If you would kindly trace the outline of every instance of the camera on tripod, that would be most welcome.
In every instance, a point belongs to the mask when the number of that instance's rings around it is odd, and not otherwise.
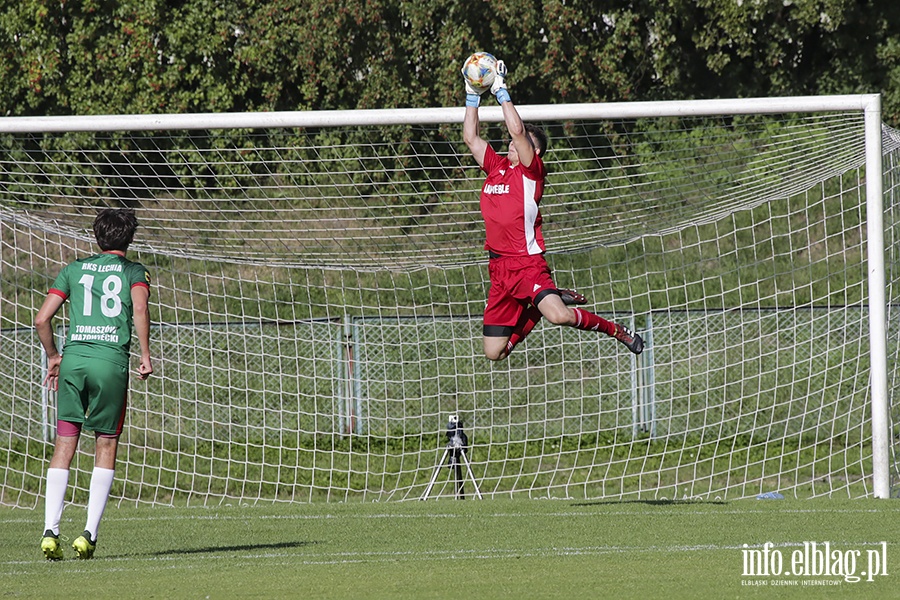
[[[450,458],[455,459],[459,459],[458,452],[467,450],[468,442],[467,436],[463,430],[463,422],[454,414],[449,417],[446,434],[450,447],[456,450],[456,454]]]
[[[455,497],[460,500],[465,498],[464,485],[465,481],[464,470],[473,485],[476,497],[481,499],[482,497],[470,465],[467,454],[468,446],[468,438],[463,429],[463,423],[457,414],[450,414],[445,434],[448,441],[445,450],[421,499],[427,499],[437,479],[438,474],[446,459],[448,468],[452,470],[455,490]]]

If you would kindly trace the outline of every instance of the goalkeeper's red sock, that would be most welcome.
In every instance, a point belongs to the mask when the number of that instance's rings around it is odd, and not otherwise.
[[[530,333],[541,319],[542,315],[538,308],[532,305],[522,315],[513,330],[508,341],[506,349],[508,354]]]
[[[573,308],[576,315],[576,322],[573,326],[578,329],[592,331],[599,331],[605,333],[610,336],[614,336],[616,332],[616,327],[615,323],[609,321],[591,312],[578,308]]]

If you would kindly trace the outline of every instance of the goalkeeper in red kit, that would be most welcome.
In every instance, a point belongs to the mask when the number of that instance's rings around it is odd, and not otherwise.
[[[642,338],[627,328],[574,305],[586,304],[585,297],[572,290],[557,289],[544,256],[545,246],[541,230],[542,221],[539,207],[546,175],[543,158],[547,148],[547,138],[542,130],[530,124],[524,124],[511,100],[505,81],[507,70],[503,61],[498,61],[491,91],[499,102],[510,138],[507,156],[501,156],[480,136],[478,108],[482,94],[466,82],[467,95],[463,134],[466,145],[487,176],[481,192],[480,207],[486,230],[485,248],[489,255],[490,289],[483,319],[483,342],[485,356],[491,360],[502,360],[525,338],[543,317],[554,324],[601,332],[615,338],[635,354],[641,354],[644,344]]]

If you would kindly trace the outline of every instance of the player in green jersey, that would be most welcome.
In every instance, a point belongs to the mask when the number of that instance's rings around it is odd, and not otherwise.
[[[123,425],[127,398],[132,323],[140,345],[139,379],[146,379],[153,371],[149,346],[150,323],[148,309],[150,277],[144,266],[124,258],[138,226],[134,211],[129,209],[104,209],[95,219],[92,229],[102,253],[67,264],[59,273],[35,319],[35,326],[47,358],[46,386],[57,391],[57,438],[47,474],[44,536],[40,547],[48,560],[60,560],[63,556],[58,537],[70,465],[76,451],[82,427],[93,431],[96,439],[94,468],[91,479],[85,532],[72,543],[79,559],[92,558],[95,549],[99,524],[106,505],[113,480],[118,441]],[[67,299],[69,303],[69,326],[63,357],[56,347],[50,322]]]

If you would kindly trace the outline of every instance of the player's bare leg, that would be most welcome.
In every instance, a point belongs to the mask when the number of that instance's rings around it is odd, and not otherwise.
[[[79,439],[80,435],[66,436],[57,435],[54,446],[54,451],[48,468],[64,469],[68,469],[70,465],[78,446]]]
[[[484,354],[489,360],[496,361],[502,360],[507,357],[509,353],[508,348],[509,336],[483,336],[483,342]]]

